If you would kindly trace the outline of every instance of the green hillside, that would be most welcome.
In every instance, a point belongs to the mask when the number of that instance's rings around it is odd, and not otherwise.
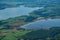
[[[46,29],[42,29],[30,32],[31,33],[28,33],[24,36],[22,37],[26,40],[28,39],[31,40],[60,40],[60,28],[58,27],[52,27],[54,28]]]
[[[54,28],[46,29],[34,30],[0,30],[0,40],[60,40],[60,27],[52,27]]]

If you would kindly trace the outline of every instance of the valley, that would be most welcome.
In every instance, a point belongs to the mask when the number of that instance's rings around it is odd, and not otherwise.
[[[0,40],[60,40],[60,0],[0,0]]]

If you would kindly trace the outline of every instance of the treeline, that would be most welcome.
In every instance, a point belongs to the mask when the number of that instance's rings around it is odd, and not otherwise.
[[[42,29],[30,32],[31,33],[27,33],[24,37],[23,35],[23,39],[28,40],[28,39],[31,40],[60,40],[60,27],[51,27],[53,28],[46,29]]]
[[[8,18],[10,19],[0,21],[0,29],[12,29],[16,27],[17,28],[28,23],[32,22],[37,18],[30,16],[26,15],[22,15],[24,16],[21,16],[13,18]]]
[[[48,28],[44,29],[34,30],[23,30],[15,31],[15,32],[12,30],[0,30],[0,40],[60,40],[60,27],[54,27],[47,29]]]

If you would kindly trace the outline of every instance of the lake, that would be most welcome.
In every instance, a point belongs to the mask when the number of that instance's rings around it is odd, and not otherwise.
[[[18,16],[25,15],[29,15],[27,14],[35,10],[43,8],[41,7],[32,7],[34,8],[30,7],[26,7],[22,5],[21,5],[18,7],[6,8],[7,9],[0,10],[0,20],[4,20],[10,18],[12,18]]]
[[[20,27],[20,28],[31,29],[40,29],[43,28],[41,29],[47,28],[56,27],[60,27],[60,19],[49,19],[47,20],[43,19],[45,20],[41,20],[34,22],[30,23]]]

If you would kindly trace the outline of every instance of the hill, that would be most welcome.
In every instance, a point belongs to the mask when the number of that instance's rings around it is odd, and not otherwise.
[[[60,28],[58,27],[52,27],[54,28],[46,29],[42,29],[34,31],[27,33],[24,37],[23,35],[23,39],[28,40],[26,39],[33,40],[53,40],[57,39],[55,40],[60,40],[60,35],[59,37],[60,33]]]

